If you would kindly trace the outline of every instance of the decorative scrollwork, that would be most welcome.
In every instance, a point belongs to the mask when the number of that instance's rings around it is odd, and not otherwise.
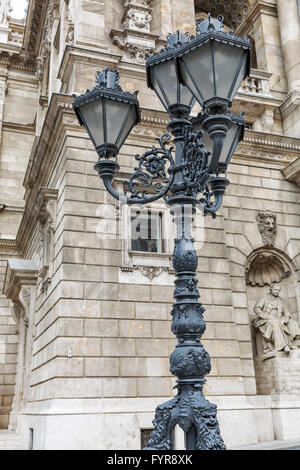
[[[188,189],[194,189],[194,192],[198,193],[203,190],[203,182],[205,178],[208,161],[208,159],[210,152],[205,150],[204,144],[202,143],[201,138],[203,136],[203,132],[199,131],[196,133],[191,132],[189,128],[186,128],[185,142],[184,147],[184,156],[183,171],[184,181]]]
[[[160,149],[153,146],[151,150],[146,151],[142,156],[136,155],[135,158],[138,162],[138,167],[136,167],[134,172],[129,179],[130,180],[124,182],[124,192],[126,198],[140,200],[141,203],[145,203],[149,200],[157,199],[165,195],[168,191],[174,180],[174,175],[173,171],[174,167],[174,162],[172,152],[174,147],[169,147],[171,136],[168,134],[164,134],[161,138],[155,140],[159,142],[161,148]],[[148,190],[142,188],[149,188],[151,187],[157,195],[154,196],[149,194]],[[157,179],[161,180],[155,183],[153,183]]]

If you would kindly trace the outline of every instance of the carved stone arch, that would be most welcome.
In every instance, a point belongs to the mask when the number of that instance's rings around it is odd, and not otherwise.
[[[248,258],[246,264],[245,271],[246,283],[247,285],[263,287],[264,286],[269,285],[274,282],[280,282],[288,277],[292,274],[293,270],[290,260],[288,260],[286,255],[285,255],[275,248],[270,248],[264,247],[253,251]]]
[[[251,0],[222,0],[222,2],[215,0],[195,0],[195,10],[196,14],[200,12],[205,12],[210,13],[213,17],[217,17],[220,15],[224,17],[224,24],[230,28],[235,29],[241,24],[243,20],[249,13],[251,4]]]

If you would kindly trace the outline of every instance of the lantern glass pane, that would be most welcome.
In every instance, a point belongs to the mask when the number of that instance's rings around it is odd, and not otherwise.
[[[116,101],[110,100],[112,99],[107,99],[105,103],[106,105],[106,112],[107,134],[107,143],[116,144],[118,137],[131,105],[127,103]]]
[[[241,131],[241,127],[237,124],[233,124],[232,128],[227,132],[230,132],[231,130],[231,134],[229,138],[230,140],[230,147],[228,144],[228,148],[224,156],[224,161],[226,165],[226,167],[228,166],[230,162],[235,150],[238,143]],[[221,156],[222,157],[222,161],[223,161],[223,157]]]
[[[184,105],[191,106],[191,108],[194,104],[195,102],[195,99],[193,95],[187,87],[182,85],[178,85],[180,86],[180,100],[179,102]]]
[[[155,91],[157,92],[157,88],[159,88],[158,94],[166,109],[173,104],[178,103],[178,82],[175,64],[175,60],[171,60],[154,66],[153,75],[156,83],[153,83]]]
[[[136,123],[137,119],[137,114],[136,109],[134,105],[130,105],[131,109],[129,107],[129,112],[127,115],[126,120],[124,124],[125,124],[119,135],[116,145],[117,145],[119,149],[122,146],[128,135]]]
[[[102,109],[103,98],[101,97],[100,99],[90,102],[81,106],[79,110],[81,114],[84,125],[92,140],[96,148],[97,147],[106,143],[104,138],[103,117],[103,107]]]
[[[162,85],[160,81],[158,80],[157,79],[156,75],[154,72],[154,67],[152,67],[151,74],[151,78],[153,86],[153,88],[158,97],[166,110],[168,109],[168,103],[166,95],[165,94],[163,89],[162,91]]]
[[[242,82],[247,74],[246,72],[247,62],[247,56],[245,52],[244,51],[244,55],[242,59],[243,61],[243,63],[239,74],[230,96],[229,97],[229,98],[232,102]]]
[[[200,104],[204,101],[207,100],[215,95],[214,90],[214,82],[212,58],[212,53],[211,40],[210,42],[189,53],[182,56],[179,62],[181,75],[184,83],[190,90]]]
[[[234,82],[236,78],[236,74],[242,61],[244,57],[245,52],[243,48],[238,48],[231,45],[227,44],[218,43],[214,42],[214,48],[213,46],[214,54],[215,71],[216,87],[216,96],[229,99],[232,94],[230,91]]]

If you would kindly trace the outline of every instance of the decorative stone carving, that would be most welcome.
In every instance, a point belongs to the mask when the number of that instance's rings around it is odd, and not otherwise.
[[[290,269],[288,265],[285,261],[280,255],[273,251],[261,251],[254,254],[248,259],[246,267],[246,284],[254,286],[260,286],[269,285],[274,282],[279,282],[284,279],[290,276]]]
[[[276,224],[276,215],[270,212],[259,212],[256,216],[256,218],[259,230],[260,231],[263,243],[266,246],[272,246],[274,245],[275,237],[277,231]]]
[[[74,31],[75,11],[75,7],[74,0],[65,0],[66,4],[65,15],[65,21],[68,28],[67,30],[66,39],[66,45],[70,45],[70,46],[74,45]]]
[[[295,341],[300,335],[300,328],[297,322],[293,319],[279,296],[281,288],[280,283],[274,283],[270,285],[270,289],[268,294],[257,301],[254,307],[254,311],[257,317],[253,320],[253,326],[263,338],[264,355],[274,351],[283,351],[288,354],[292,349],[296,349]]]
[[[56,211],[56,202],[58,191],[48,188],[41,188],[40,193],[40,202],[36,208],[39,225],[41,249],[41,265],[39,275],[42,279],[41,292],[46,293],[51,282],[52,272],[52,264],[54,253],[53,253]]]
[[[0,3],[0,25],[5,26],[7,26],[10,18],[10,13],[11,13],[13,9],[11,4],[11,0],[1,0]]]
[[[124,0],[124,13],[122,21],[123,30],[112,30],[111,35],[114,43],[121,49],[125,51],[123,58],[124,60],[141,64],[145,64],[146,56],[154,52],[156,48],[156,43],[160,37],[150,32],[150,23],[152,19],[152,9],[150,6],[152,0]]]
[[[221,0],[223,1],[215,0],[195,0],[195,7],[196,15],[198,15],[198,12],[210,12],[212,17],[217,17],[220,15],[224,16],[224,23],[230,27],[234,29],[240,24],[250,11],[250,7],[251,1],[247,0]]]
[[[151,266],[139,265],[136,265],[132,266],[122,266],[121,269],[124,272],[132,272],[136,270],[140,271],[144,276],[151,280],[152,280],[157,277],[163,272],[167,272],[171,274],[173,274],[173,270],[168,267],[160,266]]]
[[[52,38],[52,32],[53,24],[55,16],[57,16],[59,12],[59,0],[50,0],[48,6],[45,25],[43,30],[43,34],[40,47],[39,53],[36,62],[36,71],[35,75],[38,81],[42,82],[45,72],[51,49],[52,43],[51,36]]]

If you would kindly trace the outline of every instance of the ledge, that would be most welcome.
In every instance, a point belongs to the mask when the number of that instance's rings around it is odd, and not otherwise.
[[[34,262],[30,260],[16,259],[9,259],[8,262],[5,277],[3,290],[3,294],[8,298],[14,301],[14,302],[18,302],[19,293],[23,285],[35,285],[37,281],[38,275],[38,269]]]
[[[300,188],[300,157],[298,157],[298,158],[289,164],[284,168],[283,167],[282,173],[288,181],[296,183]]]

